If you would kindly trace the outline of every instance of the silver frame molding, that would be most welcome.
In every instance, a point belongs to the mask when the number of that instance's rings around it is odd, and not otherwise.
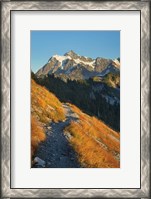
[[[121,198],[149,198],[150,192],[149,186],[150,184],[150,118],[149,110],[150,108],[150,95],[149,97],[150,87],[150,16],[149,1],[123,1],[119,2],[108,1],[104,2],[98,1],[51,1],[47,1],[43,2],[37,1],[29,2],[23,1],[19,2],[15,1],[3,1],[1,4],[1,12],[2,16],[1,25],[1,44],[2,48],[1,59],[1,74],[2,102],[1,141],[1,198],[15,198],[19,197],[21,198],[28,197],[41,198],[39,197],[48,198],[58,198],[63,197],[69,198],[73,197],[92,198],[98,197]],[[10,11],[13,10],[137,10],[141,12],[141,188],[139,189],[10,189],[10,150],[11,146],[10,139],[10,85],[10,62],[11,64],[10,55]]]

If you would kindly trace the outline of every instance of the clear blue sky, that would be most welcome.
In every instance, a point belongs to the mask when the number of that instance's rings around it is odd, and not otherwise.
[[[31,31],[31,68],[33,72],[35,72],[39,69],[45,64],[46,64],[49,58],[55,54],[62,55],[71,50],[78,54],[89,57],[94,58],[98,57],[109,58],[113,59],[114,58],[120,57],[120,31]]]

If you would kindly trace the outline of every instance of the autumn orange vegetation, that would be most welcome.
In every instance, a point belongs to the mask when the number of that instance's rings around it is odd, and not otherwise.
[[[35,151],[37,148],[39,143],[45,140],[46,136],[43,128],[36,118],[37,117],[32,116],[31,119],[31,150],[32,156],[34,155]]]
[[[31,152],[32,156],[33,156],[40,142],[45,140],[45,127],[43,127],[51,122],[56,122],[61,121],[65,119],[65,115],[64,110],[62,106],[62,104],[55,95],[51,93],[43,87],[39,85],[33,80],[31,80],[31,150],[32,148]]]
[[[69,126],[65,128],[64,132],[65,134],[70,133],[70,138],[69,140],[75,150],[79,156],[79,160],[83,166],[83,167],[102,168],[118,168],[120,165],[119,159],[120,151],[120,135],[119,133],[114,131],[106,125],[101,121],[94,117],[90,117],[90,116],[84,113],[79,109],[75,106],[70,104],[69,105],[74,113],[75,112],[78,115],[79,119],[78,121],[72,121],[70,125]]]
[[[31,87],[31,98],[32,114],[37,116],[40,122],[41,121],[43,123],[47,123],[51,121],[56,122],[61,121],[65,119],[64,108],[63,110],[62,104],[55,95],[50,92],[43,87],[37,84],[36,84],[34,80],[32,80]]]

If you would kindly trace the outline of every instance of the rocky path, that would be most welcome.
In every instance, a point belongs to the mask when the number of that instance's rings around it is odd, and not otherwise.
[[[70,121],[73,120],[77,120],[78,118],[76,114],[72,112],[69,106],[65,104],[63,104],[63,106],[66,112],[66,120],[61,122],[55,123],[51,123],[51,127],[50,130],[47,130],[47,138],[45,142],[40,145],[36,154],[36,156],[38,160],[37,162],[42,162],[34,166],[35,167],[57,168],[78,168],[81,166],[80,165],[77,159],[77,155],[73,149],[70,145],[63,132],[64,128],[69,125]]]

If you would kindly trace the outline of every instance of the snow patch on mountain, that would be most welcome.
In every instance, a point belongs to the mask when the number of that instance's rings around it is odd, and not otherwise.
[[[115,105],[115,103],[119,104],[120,102],[120,101],[117,97],[113,96],[111,97],[112,96],[102,94],[101,96],[106,99],[107,103],[112,104],[110,105]]]
[[[116,59],[114,59],[112,60],[115,65],[115,66],[120,67],[120,62]]]
[[[96,60],[94,60],[90,62],[86,61],[88,62],[78,59],[74,59],[74,61],[78,64],[82,63],[82,64],[91,66],[92,68],[96,67],[94,65],[95,61]]]
[[[70,56],[66,56],[54,55],[53,58],[54,58],[61,63],[62,66],[62,62],[68,59],[72,59],[71,58]]]
[[[52,57],[54,58],[61,63],[61,69],[65,68],[64,67],[64,63],[62,63],[68,59],[71,60],[73,59],[69,56],[65,56],[55,55]],[[88,65],[94,69],[95,65],[94,67],[95,60],[91,61],[84,61],[79,58],[75,59],[72,60],[77,64],[80,64],[81,63],[85,65]],[[51,59],[47,62],[50,63]]]

